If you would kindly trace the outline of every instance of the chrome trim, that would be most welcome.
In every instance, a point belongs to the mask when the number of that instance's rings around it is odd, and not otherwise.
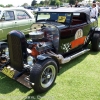
[[[35,84],[31,82],[30,83],[29,77],[31,76],[28,76],[24,78],[24,80],[34,86]]]
[[[48,65],[43,71],[41,75],[40,82],[41,86],[44,88],[48,88],[53,82],[56,76],[56,70],[54,66],[55,65]]]
[[[65,58],[60,54],[58,54],[58,55],[53,52],[52,51],[48,52],[48,54],[57,58],[60,64],[62,64],[66,63],[79,56],[91,50],[89,49],[85,49],[71,56]]]

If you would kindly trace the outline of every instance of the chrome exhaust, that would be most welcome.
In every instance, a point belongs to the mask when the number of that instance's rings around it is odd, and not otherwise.
[[[58,55],[51,51],[47,53],[50,54],[48,55],[55,56],[57,58],[60,64],[64,64],[79,56],[91,50],[89,49],[85,49],[71,56],[65,58],[60,54],[58,54]]]

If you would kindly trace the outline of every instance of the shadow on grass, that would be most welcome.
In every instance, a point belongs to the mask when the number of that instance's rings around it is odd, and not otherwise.
[[[11,79],[7,76],[2,73],[0,73],[0,94],[6,94],[12,92],[16,89],[20,89],[18,90],[24,93],[28,93],[27,92],[33,89],[29,89],[21,84],[15,80]],[[41,98],[45,98],[45,100],[46,100],[46,97],[45,95],[49,90],[44,93],[39,94],[35,92],[34,93],[34,89],[29,95],[24,96],[24,98],[20,100],[40,100]],[[50,88],[52,89],[56,84],[55,82],[54,85]],[[47,98],[51,98],[52,97],[47,97]]]
[[[40,94],[33,91],[33,92],[28,95],[24,98],[21,100],[42,100],[40,99],[49,100],[54,100],[53,97],[54,96],[45,96],[49,91],[49,90],[43,93],[40,93]],[[55,82],[54,85],[49,89],[52,89],[56,84]]]
[[[19,89],[21,91],[25,93],[30,90],[31,89],[29,89],[16,81],[12,79],[11,79],[0,72],[0,94],[4,94],[9,93],[15,90],[15,89]]]
[[[98,51],[90,51],[89,54],[93,55],[97,55],[99,52],[100,51],[96,52]]]

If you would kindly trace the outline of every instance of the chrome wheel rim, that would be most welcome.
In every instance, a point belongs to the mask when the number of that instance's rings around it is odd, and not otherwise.
[[[53,82],[55,78],[56,71],[54,66],[52,65],[48,65],[44,70],[42,73],[40,82],[42,87],[45,88],[49,87]]]

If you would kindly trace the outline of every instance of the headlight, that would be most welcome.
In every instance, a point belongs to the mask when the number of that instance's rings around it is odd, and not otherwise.
[[[35,61],[34,57],[30,56],[28,56],[27,59],[28,66],[29,65],[31,66],[34,65],[34,59]]]
[[[9,52],[8,48],[4,48],[6,49],[4,50],[6,55],[9,56]]]

